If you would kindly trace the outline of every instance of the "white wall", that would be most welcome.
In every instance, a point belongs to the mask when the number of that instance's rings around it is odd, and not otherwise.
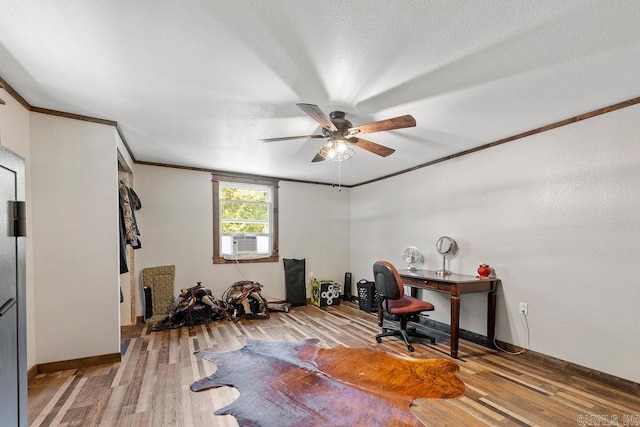
[[[120,352],[118,270],[118,214],[116,141],[114,127],[31,112],[30,120],[33,233],[35,295],[36,363],[44,363]]]
[[[345,271],[352,271],[354,282],[371,276],[371,265],[378,259],[387,259],[402,267],[401,250],[408,245],[418,246],[426,256],[426,269],[438,269],[441,261],[433,246],[440,235],[452,235],[461,246],[459,257],[450,263],[451,270],[472,275],[481,261],[492,265],[503,282],[498,299],[497,339],[525,346],[528,340],[516,309],[520,301],[529,302],[530,345],[536,351],[640,383],[640,367],[635,360],[640,348],[640,326],[635,322],[634,309],[640,305],[640,289],[637,285],[635,261],[640,253],[640,230],[636,216],[640,206],[640,105],[631,107],[361,187],[339,191],[327,186],[280,182],[280,258],[307,258],[307,270],[322,278],[342,280]],[[28,241],[27,250],[28,365],[119,352],[117,270],[118,263],[116,170],[115,129],[105,126],[28,112],[4,91],[0,92],[7,105],[0,108],[0,142],[27,160]],[[264,283],[266,297],[284,299],[284,274],[282,263],[242,264],[239,271],[234,265],[212,265],[212,209],[211,179],[208,173],[135,164],[134,187],[144,206],[138,213],[144,247],[136,251],[136,273],[149,265],[176,264],[176,290],[201,282],[219,296],[232,282],[246,278]],[[486,302],[484,294],[462,296],[462,328],[484,334],[486,326]],[[424,291],[423,296],[436,304],[432,319],[449,321],[449,301],[441,295]]]
[[[214,265],[212,260],[213,252],[213,225],[212,185],[210,173],[136,164],[134,189],[141,199],[142,209],[136,212],[141,234],[142,248],[135,251],[137,271],[140,277],[143,268],[171,264],[176,265],[176,296],[180,289],[193,286],[200,280],[218,298],[234,281],[255,280],[264,285],[263,295],[272,301],[285,299],[283,258],[306,259],[306,272],[314,272],[317,277],[336,280],[342,282],[349,265],[349,190],[339,191],[329,186],[280,182],[279,195],[279,241],[281,262],[267,263]],[[138,314],[143,315],[142,306],[138,305]]]
[[[0,89],[0,96],[7,104],[0,107],[0,144],[11,150],[25,159],[25,184],[27,208],[26,266],[27,324],[27,365],[29,369],[36,364],[35,351],[35,338],[36,334],[35,321],[33,266],[32,212],[31,201],[31,173],[30,148],[29,111],[3,89]]]
[[[473,275],[479,263],[487,262],[503,281],[498,294],[497,339],[523,346],[528,343],[518,310],[519,301],[529,303],[530,346],[532,350],[640,383],[640,365],[636,362],[640,349],[640,324],[636,320],[640,299],[637,261],[640,256],[640,107],[636,105],[574,124],[451,160],[383,181],[351,189],[351,265],[355,278],[372,277],[371,266],[376,259],[384,258],[404,268],[400,253],[405,246],[415,245],[425,253],[426,269],[438,270],[441,260],[433,247],[439,236],[450,235],[460,244],[460,254],[450,265],[452,271]],[[486,331],[486,295],[462,295],[461,327],[484,335]],[[450,314],[448,297],[425,290],[421,295],[436,305],[432,319],[448,323]]]

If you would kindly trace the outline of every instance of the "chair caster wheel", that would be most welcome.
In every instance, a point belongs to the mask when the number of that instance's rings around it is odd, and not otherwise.
[[[408,346],[408,351],[410,352],[414,352],[415,348],[412,346]]]
[[[376,337],[376,339],[377,343],[381,343],[382,341],[380,337]]]

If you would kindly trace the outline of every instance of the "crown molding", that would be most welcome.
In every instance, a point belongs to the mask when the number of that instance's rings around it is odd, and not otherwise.
[[[374,179],[351,185],[341,185],[341,187],[352,188],[376,182],[407,173],[459,157],[497,146],[533,135],[595,117],[640,103],[640,96],[628,100],[550,124],[492,142],[467,150],[437,159],[406,169]],[[32,106],[13,89],[5,80],[0,77],[0,86],[4,86],[5,90],[29,111],[103,124],[115,127],[128,153],[135,164],[148,165],[214,173],[235,173],[231,171],[219,171],[211,169],[137,160],[133,154],[120,127],[116,121],[91,117]],[[283,181],[334,186],[334,184],[312,181],[273,177],[263,177]]]
[[[116,127],[118,123],[115,121],[87,116],[55,110],[38,107],[31,107],[30,111],[33,112],[51,115],[61,117],[77,120],[95,123]]]
[[[632,99],[576,116],[534,129],[473,148],[418,165],[411,168],[400,171],[371,180],[352,185],[354,187],[372,183],[407,173],[429,166],[459,157],[520,139],[533,135],[578,122],[640,103],[640,96]]]

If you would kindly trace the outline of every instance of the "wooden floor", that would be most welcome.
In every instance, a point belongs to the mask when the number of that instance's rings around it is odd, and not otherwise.
[[[216,371],[213,363],[195,357],[192,353],[197,350],[228,351],[242,347],[246,338],[280,341],[294,341],[310,338],[319,338],[323,347],[331,347],[340,344],[350,347],[373,348],[408,356],[405,345],[392,337],[377,345],[373,336],[379,331],[375,316],[358,309],[357,305],[344,303],[321,309],[314,306],[296,307],[288,313],[272,313],[270,319],[213,322],[207,325],[151,333],[146,324],[123,328],[123,360],[119,363],[39,375],[31,383],[29,389],[29,425],[38,426],[237,426],[235,419],[229,416],[213,416],[215,410],[232,402],[239,395],[235,389],[227,387],[195,393],[188,389],[191,383]],[[458,377],[468,386],[465,395],[457,400],[418,400],[413,412],[426,426],[502,426],[521,425],[525,426],[640,425],[640,397],[567,372],[559,372],[524,357],[500,353],[461,339]],[[416,344],[416,351],[409,356],[419,358],[449,358],[448,335],[438,332],[436,345]]]

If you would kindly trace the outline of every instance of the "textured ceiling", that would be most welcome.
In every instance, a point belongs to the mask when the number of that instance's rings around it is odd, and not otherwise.
[[[46,1],[2,0],[0,7],[0,76],[33,106],[117,121],[136,160],[330,183],[337,181],[338,171],[334,162],[310,163],[323,140],[316,139],[262,143],[259,138],[316,134],[320,126],[294,105],[300,102],[317,104],[327,113],[340,109],[356,125],[411,113],[416,119],[417,127],[368,135],[367,139],[397,150],[386,159],[362,150],[341,165],[340,180],[345,186],[364,182],[558,121],[640,96],[640,1],[531,0],[433,1],[219,0],[184,1],[166,0],[66,0]]]

